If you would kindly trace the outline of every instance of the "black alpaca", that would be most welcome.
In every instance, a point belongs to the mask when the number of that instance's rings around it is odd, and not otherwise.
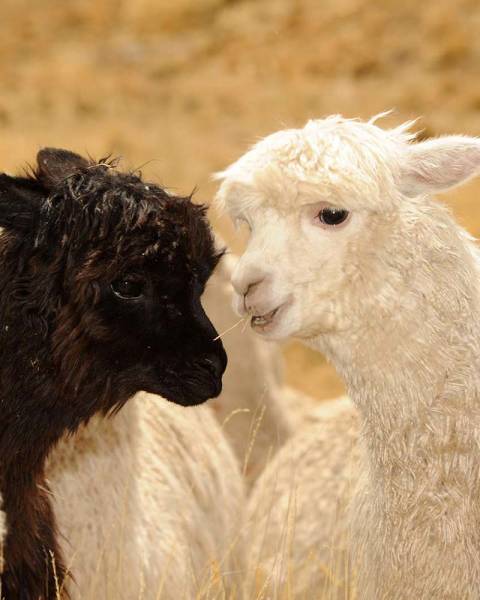
[[[227,357],[215,330],[202,309],[200,298],[206,283],[221,256],[216,252],[204,209],[193,204],[189,198],[177,198],[134,175],[117,172],[112,163],[94,163],[65,150],[45,149],[39,152],[37,170],[29,177],[0,176],[0,224],[5,230],[0,239],[0,486],[7,523],[1,597],[6,599],[45,600],[68,596],[66,589],[67,574],[56,540],[55,522],[43,469],[48,453],[63,434],[73,432],[99,410],[106,415],[116,411],[139,390],[153,392],[182,405],[198,404],[219,394]]]

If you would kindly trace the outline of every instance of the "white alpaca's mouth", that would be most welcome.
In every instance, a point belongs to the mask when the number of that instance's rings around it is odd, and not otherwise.
[[[278,322],[279,318],[279,314],[286,305],[286,302],[271,311],[265,314],[261,315],[253,315],[251,318],[251,328],[260,333],[265,333],[273,329]]]

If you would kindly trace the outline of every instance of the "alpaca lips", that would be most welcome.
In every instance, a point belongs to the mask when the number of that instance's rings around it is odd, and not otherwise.
[[[273,320],[275,316],[279,309],[279,306],[277,308],[268,313],[264,315],[259,316],[253,315],[251,321],[251,327],[258,327],[263,328],[270,324]]]

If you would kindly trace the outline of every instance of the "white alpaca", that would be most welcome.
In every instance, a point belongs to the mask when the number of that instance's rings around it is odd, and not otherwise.
[[[351,504],[351,557],[360,599],[472,599],[480,597],[480,293],[478,252],[471,239],[430,194],[451,188],[480,172],[480,140],[456,135],[414,144],[406,126],[384,131],[374,124],[334,117],[309,122],[303,129],[282,131],[264,139],[221,175],[224,179],[218,195],[234,219],[245,220],[253,231],[246,251],[239,262],[233,278],[239,314],[250,314],[255,330],[269,339],[299,338],[328,356],[346,382],[350,396],[360,412],[361,430],[360,480]],[[315,527],[326,527],[318,512]],[[311,503],[321,502],[320,490]]]

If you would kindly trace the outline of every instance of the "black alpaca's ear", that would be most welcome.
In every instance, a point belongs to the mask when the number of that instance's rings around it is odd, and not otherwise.
[[[45,197],[45,192],[37,182],[31,179],[19,177],[14,177],[4,174],[0,174],[0,227],[24,233],[28,232],[33,228],[41,203]]]
[[[53,148],[44,148],[38,152],[37,157],[38,170],[37,171],[37,178],[49,189],[55,188],[66,179],[77,172],[86,168],[91,164],[88,160],[77,154],[66,150]]]

